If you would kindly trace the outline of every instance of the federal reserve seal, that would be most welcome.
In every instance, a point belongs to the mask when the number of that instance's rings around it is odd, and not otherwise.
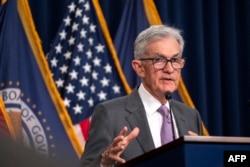
[[[17,138],[21,139],[24,144],[25,145],[35,150],[36,152],[49,156],[49,152],[48,141],[46,135],[45,130],[42,125],[43,125],[43,120],[39,117],[42,117],[42,111],[41,111],[37,108],[36,104],[32,104],[32,100],[27,97],[23,97],[23,95],[20,89],[18,88],[13,88],[10,87],[0,90],[0,95],[2,96],[6,109],[9,113],[14,130],[17,135],[22,135]]]

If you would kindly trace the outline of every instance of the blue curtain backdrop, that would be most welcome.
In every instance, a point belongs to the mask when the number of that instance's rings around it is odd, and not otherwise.
[[[247,100],[250,99],[250,0],[155,0],[156,7],[164,24],[172,25],[183,30],[183,33],[186,43],[184,55],[187,59],[186,65],[183,71],[183,79],[196,108],[199,110],[205,125],[211,135],[236,136],[250,136],[250,128],[249,124],[250,118],[250,107]],[[31,10],[33,15],[37,30],[43,43],[43,50],[47,53],[54,38],[65,13],[70,0],[29,0]],[[126,0],[99,0],[106,19],[112,38],[114,39]]]

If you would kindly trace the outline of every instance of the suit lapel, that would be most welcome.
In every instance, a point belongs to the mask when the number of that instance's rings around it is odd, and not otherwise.
[[[128,115],[126,118],[132,128],[138,127],[140,130],[137,140],[140,145],[145,152],[147,152],[155,148],[152,137],[150,131],[147,119],[146,117],[146,113],[140,98],[138,92],[139,91],[134,91],[129,97],[128,99],[127,108],[126,108],[129,114]]]
[[[187,127],[188,127],[186,124],[184,117],[183,112],[181,108],[177,106],[174,100],[172,100],[172,109],[176,123],[178,128],[179,136],[183,136],[186,135],[187,131],[188,131]]]

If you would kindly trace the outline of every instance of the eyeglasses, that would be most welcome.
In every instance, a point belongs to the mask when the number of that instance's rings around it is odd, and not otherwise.
[[[171,63],[172,67],[176,69],[180,69],[184,67],[184,65],[185,59],[181,57],[176,57],[169,59],[168,59],[164,57],[158,56],[160,57],[146,58],[140,58],[139,60],[143,61],[147,60],[151,60],[155,69],[161,69],[165,68],[165,67],[169,61]]]

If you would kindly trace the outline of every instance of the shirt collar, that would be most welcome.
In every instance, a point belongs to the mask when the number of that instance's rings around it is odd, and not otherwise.
[[[141,98],[143,104],[146,111],[146,113],[148,116],[155,113],[157,110],[162,104],[154,97],[146,90],[142,83],[141,83],[139,88],[138,91]],[[168,104],[169,103],[165,104],[169,109]]]

